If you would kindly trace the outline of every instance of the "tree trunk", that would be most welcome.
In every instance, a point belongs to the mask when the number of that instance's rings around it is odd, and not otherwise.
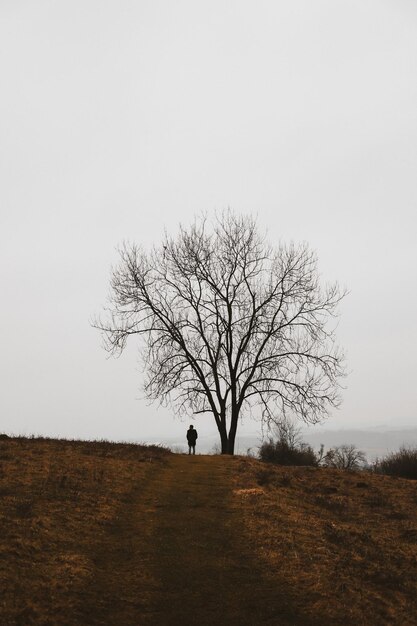
[[[226,454],[233,455],[234,453],[234,445],[235,443],[234,438],[232,439],[226,435],[226,437],[225,438],[221,438],[221,454]]]
[[[229,431],[229,437],[227,434],[226,430],[219,430],[221,442],[221,454],[227,454],[232,455],[234,454],[235,434],[232,436]]]
[[[223,424],[219,427],[219,431],[221,440],[221,454],[234,455],[235,442],[238,420],[238,414],[233,414],[232,416],[230,429],[228,435],[225,427]]]
[[[236,438],[231,439],[229,434],[228,447],[227,454],[232,455],[234,455],[235,439]]]
[[[229,430],[228,445],[228,454],[234,454],[235,442],[236,435],[238,422],[238,413],[235,408],[235,410],[232,410],[231,425]]]
[[[217,423],[221,441],[221,454],[227,454],[228,448],[228,438],[225,424],[225,420],[222,420],[218,425]]]

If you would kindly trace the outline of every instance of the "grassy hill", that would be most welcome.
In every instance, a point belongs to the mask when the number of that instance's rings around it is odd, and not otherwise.
[[[417,624],[417,483],[378,475],[317,468],[271,467],[251,458],[175,455],[161,448],[109,443],[13,438],[0,440],[0,623],[8,626],[37,624],[54,626],[91,625],[118,626],[216,624],[234,625]]]

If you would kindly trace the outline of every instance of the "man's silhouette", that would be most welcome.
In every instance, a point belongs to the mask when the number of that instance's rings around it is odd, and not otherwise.
[[[195,449],[196,441],[198,436],[197,432],[194,428],[191,424],[187,432],[187,438],[189,449],[189,454],[191,454],[191,449],[193,452],[194,455],[195,453]]]

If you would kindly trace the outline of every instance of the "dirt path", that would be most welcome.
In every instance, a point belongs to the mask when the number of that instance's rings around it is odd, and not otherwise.
[[[275,588],[271,580],[266,579],[245,536],[239,508],[239,498],[234,497],[232,477],[238,460],[234,458],[173,455],[163,467],[145,484],[137,485],[129,494],[105,542],[95,556],[96,575],[90,587],[84,590],[82,605],[74,616],[75,623],[118,626],[219,625],[269,625],[308,624],[291,610],[285,591]]]

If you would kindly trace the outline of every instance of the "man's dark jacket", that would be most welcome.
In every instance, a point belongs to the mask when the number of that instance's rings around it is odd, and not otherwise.
[[[189,444],[194,446],[196,443],[197,438],[198,436],[197,432],[194,428],[192,429],[188,429],[187,434],[187,440]]]

